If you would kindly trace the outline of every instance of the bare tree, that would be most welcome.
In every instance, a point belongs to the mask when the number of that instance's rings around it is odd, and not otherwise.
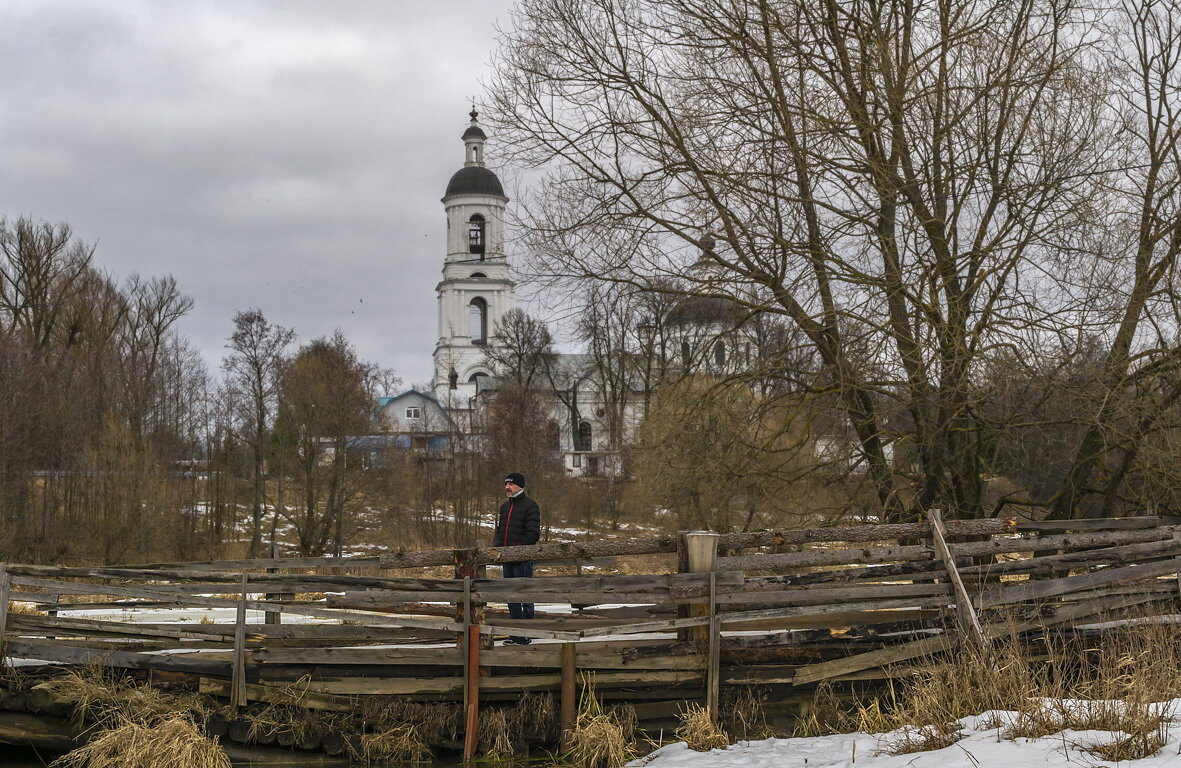
[[[553,363],[553,338],[544,321],[533,318],[519,308],[513,308],[495,322],[491,343],[485,347],[485,357],[496,376],[528,389],[541,379],[545,371]]]
[[[270,432],[275,411],[280,374],[287,348],[295,338],[293,330],[269,322],[259,309],[251,309],[236,313],[233,319],[235,329],[228,341],[227,347],[230,351],[222,363],[230,389],[243,403],[242,415],[247,444],[251,452],[253,489],[250,557],[259,557],[262,552],[262,533],[266,478],[265,463],[270,441]]]
[[[289,516],[297,536],[301,555],[330,551],[340,555],[349,532],[349,509],[357,497],[357,481],[364,466],[354,459],[350,460],[351,438],[365,434],[371,425],[375,368],[361,360],[339,330],[330,338],[318,339],[302,347],[290,362],[284,366],[280,383],[279,417],[275,428],[286,435],[281,442],[292,454],[292,465],[296,467],[296,480],[303,497],[302,509]]]

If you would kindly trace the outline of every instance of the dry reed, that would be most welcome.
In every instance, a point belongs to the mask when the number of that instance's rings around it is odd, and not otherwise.
[[[594,693],[593,676],[583,674],[583,690],[580,700],[574,731],[571,735],[571,746],[567,758],[577,768],[618,768],[636,756],[627,732],[634,731],[634,722],[623,722],[627,711],[622,709],[604,710]],[[631,718],[636,716],[631,709]]]
[[[686,742],[688,747],[695,751],[706,751],[717,748],[725,748],[729,743],[729,737],[710,716],[709,712],[702,706],[695,704],[690,704],[679,714],[680,724],[675,732],[676,738]]]
[[[189,717],[177,714],[150,725],[127,719],[100,733],[83,746],[51,762],[52,768],[230,768],[231,764],[216,740],[205,737]]]

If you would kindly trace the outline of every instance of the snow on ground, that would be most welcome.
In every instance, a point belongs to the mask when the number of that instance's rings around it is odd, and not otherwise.
[[[1042,768],[1058,766],[1080,767],[1181,768],[1181,717],[1174,717],[1167,742],[1155,755],[1138,760],[1117,762],[1101,759],[1087,751],[1088,747],[1113,741],[1115,735],[1106,731],[1066,731],[1036,739],[1004,739],[996,727],[988,727],[999,718],[1010,722],[1016,713],[984,713],[961,721],[964,737],[953,745],[938,750],[898,755],[885,754],[886,747],[898,734],[872,734],[856,733],[817,737],[740,742],[727,748],[701,752],[690,751],[683,741],[670,745],[628,764],[629,768]],[[1173,713],[1181,712],[1181,698],[1163,706]]]

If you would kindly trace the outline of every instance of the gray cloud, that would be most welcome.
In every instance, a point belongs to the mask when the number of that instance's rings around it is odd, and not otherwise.
[[[98,262],[117,276],[173,274],[197,305],[181,327],[216,367],[235,311],[256,305],[272,320],[294,327],[304,341],[341,328],[365,358],[394,369],[409,383],[426,379],[437,329],[434,290],[443,259],[444,218],[439,199],[451,173],[463,163],[461,141],[470,97],[478,92],[495,40],[494,22],[506,17],[510,1],[458,0],[432,4],[412,2],[201,2],[19,0],[6,3],[0,43],[6,66],[0,69],[0,215],[70,222],[79,238],[98,243]]]

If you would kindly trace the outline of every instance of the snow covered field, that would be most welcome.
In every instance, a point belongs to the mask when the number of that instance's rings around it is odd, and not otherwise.
[[[961,721],[964,737],[955,744],[938,750],[898,755],[887,755],[885,750],[900,734],[870,734],[858,733],[806,738],[776,739],[738,743],[727,748],[701,752],[693,752],[682,742],[666,746],[647,756],[629,763],[629,768],[1020,768],[1126,766],[1130,768],[1181,768],[1181,716],[1181,699],[1161,705],[1163,710],[1175,714],[1166,743],[1154,756],[1137,760],[1117,762],[1103,759],[1087,751],[1091,746],[1110,742],[1119,735],[1104,731],[1066,731],[1036,739],[1006,740],[995,726],[996,721],[1010,722],[1014,713],[984,713]]]

